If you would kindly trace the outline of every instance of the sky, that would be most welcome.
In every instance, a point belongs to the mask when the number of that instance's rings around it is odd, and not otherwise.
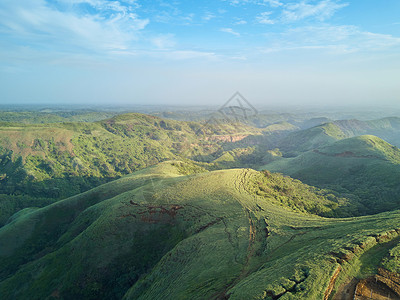
[[[19,103],[136,105],[141,104],[205,105],[222,103],[238,90],[252,103],[296,105],[316,104],[331,105],[400,105],[400,0],[357,0],[353,1],[331,0],[221,0],[203,1],[199,0],[173,1],[123,0],[117,1],[89,0],[0,0],[0,104]]]

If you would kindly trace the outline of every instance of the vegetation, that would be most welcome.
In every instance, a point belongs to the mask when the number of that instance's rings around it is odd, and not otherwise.
[[[4,299],[41,299],[52,298],[97,299],[101,296],[110,299],[153,299],[162,295],[164,299],[202,298],[261,299],[322,299],[329,285],[332,275],[341,262],[342,253],[351,253],[350,249],[369,243],[371,236],[395,238],[397,233],[387,236],[399,225],[400,215],[396,212],[359,218],[325,219],[308,213],[314,210],[313,203],[328,207],[332,202],[311,188],[279,175],[258,172],[248,169],[222,170],[182,176],[180,168],[191,169],[182,162],[165,162],[156,166],[132,174],[84,193],[35,210],[18,215],[0,229],[0,293]],[[278,201],[262,190],[275,187],[273,194],[287,199],[277,206]],[[305,213],[298,212],[304,200],[309,202],[304,207]],[[282,192],[290,185],[294,185],[293,191]],[[292,209],[284,203],[298,203]],[[298,193],[304,193],[304,199],[298,199]]]
[[[91,110],[79,110],[75,109],[71,110],[59,109],[45,109],[38,111],[0,111],[0,120],[3,122],[13,123],[32,124],[62,123],[63,122],[92,122],[99,121],[115,116],[118,112],[97,111]]]
[[[80,193],[111,180],[166,160],[177,158],[184,159],[189,158],[210,163],[218,154],[223,152],[224,144],[237,136],[241,138],[249,136],[264,136],[260,129],[230,123],[205,126],[199,123],[168,120],[141,114],[124,114],[100,122],[88,123],[33,124],[28,125],[8,123],[2,123],[0,127],[0,184],[1,205],[8,208],[0,211],[0,225],[18,209],[31,206],[33,197],[38,198],[34,206],[41,207],[50,203],[45,198],[55,201]],[[23,195],[27,197],[26,206],[13,198]],[[208,166],[215,169],[221,166]]]
[[[371,214],[400,208],[400,190],[397,179],[400,175],[400,150],[375,136],[361,136],[338,141],[330,145],[304,153],[294,158],[284,158],[270,162],[261,168],[275,172],[281,172],[303,181],[308,184],[335,191],[334,193],[348,196],[352,201],[345,211],[353,215]],[[356,197],[349,196],[350,193]]]
[[[400,273],[400,244],[398,244],[390,250],[388,254],[382,261],[382,267],[391,272],[398,273]]]
[[[338,140],[348,137],[337,125],[331,123],[327,123],[319,126],[313,127],[309,129],[301,131],[297,131],[290,134],[284,139],[279,143],[279,149],[285,152],[286,156],[296,156],[301,153],[333,143]]]
[[[372,121],[312,119],[286,114],[259,115],[244,124],[216,120],[208,122],[179,121],[140,114],[124,114],[101,120],[99,112],[42,111],[34,113],[1,113],[0,134],[0,298],[5,299],[196,299],[328,299],[350,281],[388,272],[394,279],[400,271],[399,247],[400,195],[400,150],[380,138],[386,139],[397,145],[396,130],[400,129],[400,119],[390,118]],[[204,120],[209,112],[191,114],[165,113],[167,118]]]
[[[310,150],[329,145],[339,140],[354,137],[365,135],[374,135],[396,146],[400,146],[400,139],[398,133],[400,129],[400,118],[394,117],[368,121],[350,120],[341,120],[318,125],[304,130],[296,131],[290,134],[284,139],[280,141],[278,147],[286,154],[284,156],[293,157]]]

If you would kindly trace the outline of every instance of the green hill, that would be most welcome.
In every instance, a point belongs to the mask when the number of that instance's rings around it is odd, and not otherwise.
[[[363,135],[374,135],[379,137],[396,146],[400,146],[400,135],[398,134],[400,130],[400,118],[392,117],[376,120],[367,121],[351,120],[340,120],[320,125],[300,131],[296,131],[288,135],[286,138],[279,142],[278,148],[284,152],[285,152],[286,156],[296,156],[301,153],[334,143],[335,141],[347,138]]]
[[[276,172],[281,172],[315,186],[332,189],[342,193],[350,193],[357,196],[358,208],[353,208],[353,213],[363,213],[373,213],[400,208],[400,189],[398,183],[400,176],[400,150],[377,137],[368,135],[341,140],[324,147],[304,153],[294,158],[283,158],[275,160],[261,168]]]
[[[121,115],[102,121],[90,123],[77,122],[73,123],[38,124],[0,123],[0,226],[4,224],[10,215],[27,206],[42,206],[63,198],[80,193],[111,180],[169,159],[191,159],[210,162],[223,152],[227,144],[241,143],[245,147],[252,143],[251,137],[257,140],[258,137],[268,139],[261,129],[234,123],[208,125],[192,122],[165,120],[152,116],[133,113]],[[249,141],[242,141],[248,137]]]
[[[31,180],[40,181],[70,176],[91,177],[115,177],[128,174],[135,170],[169,159],[180,156],[192,158],[198,155],[213,153],[222,148],[220,144],[251,135],[262,135],[261,130],[246,126],[231,124],[204,127],[200,123],[165,120],[151,116],[139,114],[124,114],[103,121],[92,123],[68,123],[56,124],[28,125],[5,123],[0,124],[0,150],[3,180],[13,180],[12,172],[19,172],[20,177],[16,178],[15,182],[20,182],[24,175]]]
[[[389,161],[395,164],[400,164],[400,152],[398,148],[375,136],[371,135],[365,135],[357,137],[341,140],[334,143],[328,146],[323,147],[318,150],[319,152],[327,155],[336,156],[344,156],[362,158],[373,158],[385,160]]]
[[[377,136],[394,145],[400,147],[400,137],[399,133],[400,129],[400,118],[396,117],[387,117],[389,118],[377,119],[379,120],[363,121],[365,122],[355,120],[341,121],[336,121],[335,124],[337,125],[350,137],[362,135],[373,135]]]
[[[399,212],[384,213],[380,215],[345,219],[328,219],[309,214],[332,210],[341,201],[332,196],[330,200],[316,190],[290,178],[279,175],[247,169],[223,170],[185,176],[193,166],[176,161],[163,163],[134,173],[86,192],[39,209],[22,212],[0,230],[0,293],[3,299],[222,299],[322,299],[337,289],[338,284],[347,280],[346,274],[363,277],[369,276],[375,272],[378,265],[365,262],[362,258],[375,248],[386,249],[386,242],[392,240],[395,247],[400,217]],[[342,277],[335,286],[335,279],[339,273]],[[341,274],[340,269],[348,270]]]
[[[340,127],[332,123],[328,123],[321,125],[304,130],[294,132],[290,134],[280,142],[278,146],[280,150],[285,152],[287,156],[295,156],[301,153],[330,144],[338,140],[348,137],[341,129]]]
[[[331,144],[350,135],[372,130],[393,138],[400,123],[397,118],[388,118],[380,120],[363,122],[354,120],[338,121],[299,131],[297,127],[287,122],[279,122],[263,128],[257,128],[238,123],[202,123],[167,120],[143,114],[133,113],[120,115],[98,122],[85,122],[42,124],[0,123],[0,227],[15,212],[26,207],[36,206],[41,207],[55,201],[74,195],[133,172],[169,159],[191,159],[208,169],[247,167],[255,168],[268,162],[277,161],[280,156],[293,156]],[[57,116],[70,119],[88,116],[98,117],[100,112],[59,112]],[[14,112],[7,117],[22,121],[29,116],[33,117],[35,114],[18,113]],[[315,119],[309,124],[321,122],[325,119]],[[319,184],[315,181],[307,181],[313,184]]]
[[[40,111],[0,111],[0,120],[3,122],[10,122],[26,124],[40,124],[51,123],[74,122],[91,122],[100,121],[111,117],[117,114],[116,112],[109,112],[86,110],[78,110],[54,110],[46,111],[48,110]]]

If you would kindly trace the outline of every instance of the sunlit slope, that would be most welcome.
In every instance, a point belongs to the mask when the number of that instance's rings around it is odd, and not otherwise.
[[[0,227],[4,224],[11,214],[27,206],[36,206],[41,207],[57,200],[78,194],[108,181],[169,159],[199,157],[223,150],[221,145],[229,140],[250,135],[261,135],[261,129],[235,124],[229,124],[214,126],[210,125],[206,127],[200,123],[166,120],[143,114],[133,113],[116,116],[100,122],[84,123],[32,124],[0,123]]]
[[[274,172],[281,172],[310,184],[334,189],[341,192],[351,192],[358,196],[360,201],[365,207],[361,209],[360,213],[371,213],[400,208],[400,191],[399,187],[400,177],[400,150],[396,147],[375,136],[367,135],[338,141],[330,145],[304,153],[294,158],[284,158],[271,162],[260,169],[267,169]]]
[[[279,148],[288,156],[295,156],[301,153],[321,147],[329,145],[339,140],[364,135],[374,135],[396,146],[400,146],[400,118],[392,117],[390,118],[386,118],[368,121],[350,120],[340,120],[323,124],[303,130],[294,132],[288,135],[286,138],[279,142]]]
[[[241,138],[251,135],[261,135],[262,130],[241,124],[220,124],[204,126],[200,123],[165,120],[152,116],[135,113],[116,116],[100,122],[88,123],[36,124],[29,125],[9,123],[0,123],[0,182],[8,186],[5,193],[24,193],[28,192],[17,184],[22,181],[33,182],[47,181],[46,185],[58,187],[52,180],[59,178],[80,177],[84,178],[93,177],[100,178],[121,176],[165,160],[182,156],[190,158],[197,155],[212,153],[223,148],[217,143],[237,139],[236,135]],[[64,187],[60,185],[58,193],[62,192]],[[34,195],[36,191],[27,191]]]
[[[354,256],[354,252],[361,253],[379,241],[396,237],[400,216],[397,211],[369,217],[342,219],[326,219],[307,213],[316,209],[328,211],[334,207],[334,201],[317,194],[315,190],[289,178],[247,169],[224,170],[192,175],[181,175],[187,166],[180,162],[165,162],[49,206],[22,214],[0,229],[0,260],[1,270],[0,293],[3,299],[138,299],[211,299],[215,298],[252,299],[323,299],[339,263],[344,264]]]

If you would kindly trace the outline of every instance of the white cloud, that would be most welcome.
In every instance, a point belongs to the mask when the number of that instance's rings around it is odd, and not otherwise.
[[[278,0],[222,0],[224,1],[228,1],[231,5],[235,6],[249,4],[263,5],[264,6],[268,5],[272,7],[278,7],[283,5],[283,3]]]
[[[147,26],[149,20],[140,18],[131,6],[124,6],[122,1],[81,0],[69,1],[63,0],[62,2],[70,6],[59,10],[54,4],[50,6],[44,0],[18,1],[3,0],[0,6],[0,24],[2,32],[21,42],[25,42],[31,45],[54,49],[58,46],[61,50],[71,47],[102,51],[129,48],[131,42],[135,40],[139,32]],[[93,7],[94,14],[81,13],[74,5],[85,2]],[[135,1],[129,1],[130,4],[135,4]]]
[[[231,34],[236,36],[240,36],[240,33],[239,33],[235,31],[231,28],[221,28],[220,31]]]
[[[270,19],[270,14],[271,16],[272,12],[264,12],[262,13],[256,17],[256,21],[261,24],[274,24],[275,22],[274,20]]]
[[[160,49],[168,49],[172,48],[176,45],[175,38],[173,34],[162,34],[164,35],[159,35],[152,38],[150,40],[153,45]]]
[[[243,20],[239,20],[233,24],[238,25],[243,25],[247,24],[247,21]]]
[[[216,18],[216,15],[210,12],[206,12],[204,16],[201,18],[205,21],[208,21],[214,18]]]
[[[324,0],[319,2],[314,5],[307,2],[309,1],[302,1],[298,3],[292,3],[285,5],[284,9],[282,13],[281,20],[285,22],[293,22],[301,20],[308,18],[314,18],[320,21],[323,21],[333,16],[336,12],[338,10],[347,6],[347,3],[338,3],[334,1],[330,0]]]
[[[306,0],[296,1],[285,3],[278,0],[225,0],[234,6],[245,5],[249,4],[267,6],[271,7],[273,11],[267,11],[260,14],[256,17],[256,22],[263,24],[275,24],[279,22],[287,23],[299,21],[306,19],[315,19],[319,21],[324,21],[332,17],[338,10],[348,6],[348,3],[342,3],[337,0],[320,0],[316,1]],[[273,13],[280,16],[275,19],[271,19],[271,14]]]
[[[191,51],[186,51],[182,50],[184,51],[173,51],[165,52],[164,54],[168,59],[177,60],[184,60],[197,59],[216,60],[217,58],[216,54],[211,52]],[[159,55],[161,54],[157,54],[157,56]]]
[[[193,22],[193,20],[195,16],[195,14],[194,13],[190,13],[182,17],[182,21],[183,19],[186,23],[187,24]]]
[[[231,5],[235,6],[241,4],[248,3],[248,0],[222,0],[224,1],[228,1]]]
[[[379,34],[368,32],[360,32],[360,37],[363,41],[363,45],[359,45],[362,47],[359,47],[360,51],[364,49],[368,49],[373,51],[377,51],[386,49],[394,47],[400,47],[400,38],[387,34]]]
[[[360,52],[373,52],[386,51],[390,49],[400,49],[400,38],[385,34],[378,34],[364,31],[355,26],[344,25],[340,26],[326,26],[308,26],[291,29],[280,34],[267,36],[270,47],[264,48],[262,52],[275,52],[305,50],[313,50],[324,51],[329,54],[346,54]]]
[[[263,2],[268,4],[272,7],[279,7],[283,5],[283,3],[277,0],[263,0]]]

